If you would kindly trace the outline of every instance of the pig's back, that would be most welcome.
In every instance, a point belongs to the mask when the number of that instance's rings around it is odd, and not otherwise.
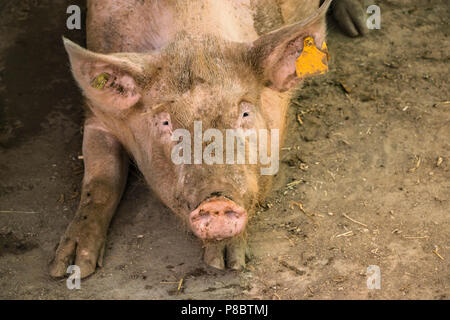
[[[183,32],[200,37],[205,34],[213,34],[227,40],[240,42],[253,41],[260,35],[282,26],[305,18],[317,9],[319,0],[180,0],[88,0],[87,35],[88,48],[93,51],[106,53],[119,52],[144,52],[159,49],[169,43],[178,33]]]

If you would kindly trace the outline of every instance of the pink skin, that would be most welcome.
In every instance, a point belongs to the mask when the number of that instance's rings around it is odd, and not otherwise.
[[[247,211],[229,199],[223,198],[213,198],[204,202],[196,209],[190,213],[189,218],[190,225],[192,230],[197,237],[203,240],[222,240],[236,236],[242,233],[246,226],[248,218]]]
[[[325,16],[329,1],[318,10],[319,0],[189,0],[183,1],[137,0],[88,0],[87,35],[88,51],[67,40],[64,41],[71,63],[73,74],[86,99],[86,116],[83,149],[85,168],[80,206],[73,220],[62,237],[50,269],[51,276],[60,277],[66,275],[67,266],[74,263],[80,267],[82,278],[91,275],[102,262],[108,228],[124,189],[127,176],[128,156],[132,158],[157,196],[177,214],[189,224],[194,234],[205,242],[204,262],[208,265],[222,269],[226,266],[236,270],[245,267],[246,242],[243,235],[249,215],[258,201],[262,201],[270,188],[272,177],[258,175],[259,167],[247,165],[224,166],[190,165],[175,165],[169,157],[175,142],[171,141],[172,131],[180,127],[192,131],[193,121],[201,119],[205,128],[222,129],[235,128],[279,129],[281,143],[285,132],[286,114],[291,92],[302,79],[295,76],[295,61],[303,48],[303,38],[313,36],[318,47],[324,42],[326,30]],[[106,84],[100,87],[93,85],[98,77],[107,74]],[[265,23],[273,32],[256,30]],[[279,4],[279,10],[268,10]],[[243,119],[243,112],[251,115]],[[236,202],[224,198],[232,197]]]

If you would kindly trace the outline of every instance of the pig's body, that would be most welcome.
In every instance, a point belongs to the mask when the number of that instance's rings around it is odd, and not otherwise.
[[[295,63],[308,39],[313,39],[318,48],[325,48],[325,13],[331,1],[327,1],[318,11],[319,0],[237,0],[221,1],[213,0],[169,1],[147,0],[103,0],[88,2],[88,51],[65,39],[65,45],[70,57],[73,73],[86,98],[87,109],[83,145],[85,171],[80,206],[75,217],[62,238],[51,267],[51,274],[56,277],[65,275],[67,266],[73,262],[80,267],[83,278],[93,273],[98,263],[101,267],[108,227],[125,187],[129,156],[135,161],[150,186],[166,205],[176,213],[204,243],[206,264],[219,268],[241,269],[245,264],[246,243],[243,234],[250,213],[269,189],[271,177],[259,175],[260,165],[194,164],[176,165],[170,158],[174,146],[173,133],[177,128],[192,133],[195,121],[202,121],[203,126],[223,133],[227,128],[265,130],[279,130],[281,141],[285,130],[285,116],[291,91],[300,80],[296,74]]]
[[[222,39],[226,41],[241,43],[249,43],[258,39],[260,35],[283,26],[288,22],[301,21],[314,14],[319,7],[319,0],[229,0],[225,1],[207,0],[175,1],[147,0],[143,1],[129,0],[104,0],[102,1],[88,1],[87,42],[90,50],[103,53],[160,51],[176,42],[175,53],[204,50],[195,48],[197,41],[201,42],[205,39],[211,39],[210,49],[214,51],[217,44],[214,39]],[[273,120],[268,127],[279,129],[281,138],[284,136],[284,119],[290,96],[270,89],[264,89],[261,95],[262,101],[279,107],[275,110],[267,110],[263,117]],[[149,185],[165,184],[155,176],[155,168],[146,167],[145,161],[138,156],[140,146],[134,146],[131,141],[120,141],[129,148],[135,148],[137,152],[131,152],[142,171]],[[246,188],[254,189],[254,197],[247,202],[254,204],[262,199],[270,187],[271,177],[263,177],[251,182]],[[181,192],[174,189],[175,185],[168,182],[163,189],[154,190],[168,207],[178,213],[179,209],[173,195]],[[200,90],[188,98],[192,101],[191,108],[202,109],[195,100],[207,100],[209,95],[213,100],[225,90],[221,83],[212,94]],[[109,131],[120,140],[125,139],[112,128],[108,128],[114,120],[110,119],[102,121],[100,114],[98,119],[92,117],[89,122],[104,123],[104,130]],[[172,64],[182,64],[183,57],[168,55],[173,59]],[[207,107],[215,111],[220,109],[214,107],[215,101],[211,101]],[[153,98],[157,99],[162,95],[159,89]],[[318,42],[323,42],[323,37],[319,36]],[[208,189],[215,189],[213,185],[208,185]],[[135,126],[141,125],[137,119]],[[226,176],[224,168],[221,175]],[[188,41],[179,41],[179,39],[188,39]],[[193,193],[190,189],[185,193]],[[202,118],[203,122],[210,120]],[[183,177],[190,174],[186,172]],[[233,180],[229,175],[228,180]],[[234,180],[239,180],[238,176]]]
[[[108,53],[119,52],[145,52],[162,48],[172,42],[176,35],[181,32],[200,38],[206,35],[212,34],[222,39],[237,42],[248,42],[256,40],[260,35],[291,23],[305,19],[313,14],[319,8],[319,0],[196,0],[184,1],[168,0],[164,1],[158,0],[104,0],[102,1],[88,1],[88,22],[87,26],[88,48],[96,52]]]

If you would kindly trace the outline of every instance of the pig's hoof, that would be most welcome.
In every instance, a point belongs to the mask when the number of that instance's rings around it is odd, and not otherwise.
[[[338,24],[344,32],[351,37],[364,36],[367,32],[365,21],[365,15],[362,6],[358,0],[340,0],[333,2],[333,15]]]
[[[204,256],[204,260],[206,264],[217,269],[224,270],[226,264],[226,267],[232,270],[241,270],[245,267],[246,263],[246,257],[248,257],[248,250],[247,245],[245,240],[241,239],[235,240],[230,240],[211,243],[206,246]]]
[[[62,238],[56,251],[54,258],[50,264],[50,274],[52,277],[59,278],[66,276],[68,276],[67,271],[68,266],[74,264],[80,268],[81,278],[86,278],[95,272],[97,264],[102,267],[106,236],[104,236],[100,229],[93,224],[84,223],[79,221],[73,221],[69,226],[66,232]]]

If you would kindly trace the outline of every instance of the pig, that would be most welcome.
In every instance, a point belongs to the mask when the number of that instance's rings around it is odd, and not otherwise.
[[[319,0],[166,0],[92,0],[87,2],[87,50],[64,38],[74,77],[85,98],[85,118],[82,150],[85,168],[79,208],[61,239],[49,269],[52,277],[63,277],[69,264],[79,265],[83,279],[95,272],[97,266],[102,267],[108,228],[126,185],[129,160],[134,161],[150,187],[165,205],[172,210],[201,241],[204,248],[204,262],[213,268],[239,270],[245,267],[247,254],[246,225],[256,205],[263,200],[270,188],[273,175],[262,175],[259,170],[262,164],[175,164],[172,160],[173,147],[180,141],[173,141],[174,132],[181,129],[193,134],[195,121],[201,121],[204,128],[215,128],[219,133],[229,128],[278,130],[281,143],[286,130],[286,114],[291,95],[303,79],[296,74],[296,60],[302,52],[306,37],[312,39],[317,49],[325,55],[326,14],[332,0],[327,0],[320,6]]]
[[[365,13],[364,13],[361,0],[336,0],[331,3],[332,14],[335,20],[340,27],[347,35],[352,37],[363,36],[367,34],[367,28],[365,22]],[[320,2],[322,3],[325,1],[323,0]]]

